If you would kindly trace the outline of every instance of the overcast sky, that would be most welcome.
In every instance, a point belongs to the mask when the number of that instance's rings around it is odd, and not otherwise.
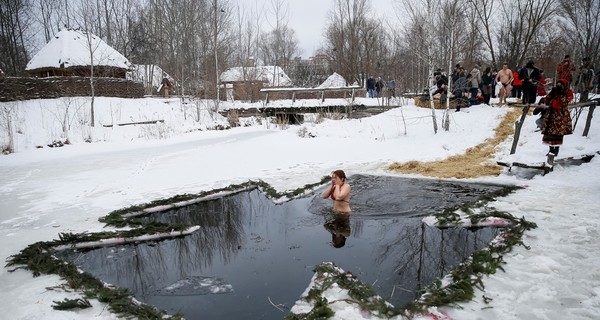
[[[313,55],[314,51],[319,48],[324,39],[323,36],[325,28],[328,23],[331,9],[334,3],[334,0],[289,0],[285,1],[288,7],[289,27],[295,30],[302,53],[302,58],[307,58]],[[371,0],[372,9],[375,15],[390,20],[395,18],[393,3],[398,0]],[[251,7],[256,5],[264,8],[263,12],[267,18],[264,20],[274,21],[272,11],[271,0],[238,0],[240,4]],[[262,31],[272,30],[272,27],[266,21]]]

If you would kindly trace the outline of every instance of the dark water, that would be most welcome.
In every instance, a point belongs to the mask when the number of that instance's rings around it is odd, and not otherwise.
[[[64,251],[60,258],[75,262],[78,266],[105,281],[131,290],[139,300],[166,310],[170,313],[181,312],[188,319],[282,319],[309,284],[315,266],[327,260],[354,274],[365,283],[372,284],[379,294],[398,307],[419,297],[418,290],[445,274],[475,250],[485,247],[498,231],[494,229],[469,230],[462,228],[439,230],[420,223],[423,216],[463,202],[473,200],[489,192],[499,190],[500,186],[455,183],[360,175],[347,180],[352,186],[352,213],[348,219],[340,219],[330,211],[330,200],[319,199],[320,191],[309,197],[275,205],[259,191],[249,191],[168,212],[154,214],[146,219],[168,222],[179,222],[202,226],[200,231],[183,238],[133,245],[100,248],[84,252]],[[286,312],[277,310],[270,302],[281,306]]]

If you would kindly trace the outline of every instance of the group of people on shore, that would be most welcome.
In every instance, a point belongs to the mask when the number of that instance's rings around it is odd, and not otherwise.
[[[568,105],[576,98],[572,89],[573,84],[579,95],[579,102],[584,102],[588,100],[590,91],[599,86],[596,75],[589,58],[583,58],[581,65],[578,69],[567,54],[558,65],[556,71],[556,81],[550,92],[546,92],[547,81],[544,75],[544,71],[537,68],[533,60],[529,60],[523,68],[518,67],[513,73],[505,62],[499,72],[488,67],[481,73],[479,65],[475,65],[468,75],[460,63],[456,65],[450,79],[438,69],[434,74],[435,82],[433,95],[440,94],[440,100],[444,101],[448,96],[448,82],[452,81],[452,95],[457,99],[467,99],[470,105],[482,103],[489,104],[491,96],[495,96],[494,85],[500,86],[497,96],[501,104],[506,102],[508,97],[522,98],[522,104],[535,104],[538,96],[542,96],[533,114],[541,113],[541,123],[542,143],[549,145],[548,159],[553,158],[558,155],[560,147],[563,143],[564,136],[573,133],[572,121]],[[351,211],[350,206],[350,194],[351,188],[346,182],[346,176],[343,170],[337,170],[332,173],[332,183],[320,194],[324,198],[331,198],[333,202],[333,210],[337,215],[335,219],[325,224],[325,228],[331,232],[333,246],[338,247],[343,246],[350,232],[348,215]],[[367,82],[369,97],[379,97],[384,86],[380,77],[375,81],[371,76]],[[573,74],[580,69],[574,82]],[[457,104],[456,111],[460,111],[460,104]],[[395,89],[395,81],[392,88]]]
[[[366,86],[369,99],[370,98],[378,98],[382,97],[382,93],[385,87],[388,92],[388,97],[396,97],[396,92],[395,94],[396,86],[396,81],[393,79],[389,79],[386,83],[380,76],[376,79],[372,76],[366,80]]]
[[[553,159],[558,155],[560,146],[563,144],[564,136],[573,133],[572,120],[568,105],[576,99],[572,87],[579,93],[578,102],[586,102],[589,98],[589,94],[598,84],[596,73],[590,62],[590,58],[584,57],[578,69],[571,60],[570,55],[566,55],[557,66],[555,84],[548,94],[545,87],[547,83],[543,70],[538,69],[532,60],[528,61],[524,68],[518,67],[514,74],[505,63],[502,70],[498,72],[497,79],[502,85],[499,95],[500,103],[506,103],[506,98],[510,95],[521,100],[522,104],[535,104],[538,96],[542,97],[534,114],[541,114],[538,124],[541,130],[543,143],[549,145],[548,159]],[[579,70],[574,82],[574,73]]]
[[[524,67],[518,66],[514,71],[509,68],[508,63],[504,63],[499,71],[488,66],[482,72],[478,63],[468,73],[460,63],[456,65],[449,80],[440,68],[433,73],[434,80],[433,95],[440,94],[440,100],[444,102],[448,94],[449,83],[451,85],[451,98],[468,101],[470,105],[482,103],[489,104],[491,98],[498,98],[501,105],[507,103],[507,98],[511,97],[519,99],[522,104],[535,103],[538,96],[546,96],[548,82],[544,72],[535,65],[534,61],[530,59]],[[556,68],[556,79],[566,79],[571,89],[575,78],[574,88],[578,91],[581,102],[587,101],[590,91],[599,85],[597,79],[596,73],[590,62],[590,58],[583,58],[581,65],[578,69],[567,54]],[[576,78],[572,75],[579,70]],[[456,105],[465,105],[460,103]]]
[[[438,69],[434,74],[434,80],[433,95],[440,94],[440,101],[444,101],[448,96],[448,85],[451,81],[451,97],[455,100],[456,112],[467,102],[471,105],[482,103],[489,104],[491,97],[497,97],[500,104],[506,104],[509,97],[520,99],[521,104],[534,104],[541,97],[538,113],[542,114],[541,121],[541,131],[543,135],[543,142],[550,146],[549,154],[553,157],[557,155],[564,136],[573,133],[572,122],[568,106],[575,98],[572,88],[578,93],[578,102],[588,101],[590,92],[596,88],[600,92],[600,86],[598,78],[589,58],[583,58],[579,69],[571,60],[570,55],[566,55],[562,61],[557,65],[555,83],[549,93],[545,90],[548,83],[543,70],[539,69],[531,58],[523,67],[517,66],[515,71],[509,69],[508,63],[504,63],[501,70],[492,70],[488,66],[482,73],[477,63],[468,74],[460,63],[456,65],[450,79]]]

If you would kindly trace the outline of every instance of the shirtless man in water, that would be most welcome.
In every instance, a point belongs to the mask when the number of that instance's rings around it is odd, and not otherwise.
[[[501,83],[501,87],[499,93],[499,104],[506,103],[506,98],[510,96],[511,91],[512,87],[511,86],[513,79],[513,72],[508,68],[508,64],[504,62],[502,69],[498,72],[496,77],[496,81]]]
[[[351,187],[345,183],[346,176],[343,170],[337,170],[332,173],[332,183],[322,194],[323,199],[330,197],[333,201],[333,211],[341,213],[350,213],[351,211],[349,204]]]

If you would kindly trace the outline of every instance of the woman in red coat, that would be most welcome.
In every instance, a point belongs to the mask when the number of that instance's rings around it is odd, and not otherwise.
[[[568,87],[568,81],[564,79],[559,79],[557,84],[546,97],[546,104],[548,107],[544,115],[544,120],[541,131],[543,135],[543,143],[549,145],[549,152],[555,156],[558,155],[560,145],[562,145],[564,135],[568,135],[573,133],[572,124],[572,120],[568,108],[568,104],[573,100],[573,92]]]
[[[547,90],[546,92],[545,86],[547,83],[546,79],[545,78],[544,71],[542,70],[540,70],[540,77],[537,88],[537,96],[546,96],[547,94]]]

